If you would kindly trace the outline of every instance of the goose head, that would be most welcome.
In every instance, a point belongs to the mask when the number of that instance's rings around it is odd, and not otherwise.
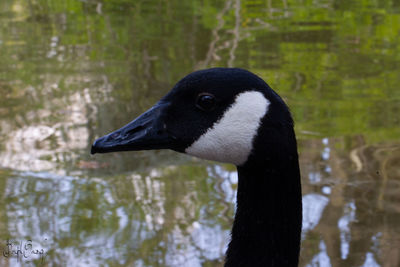
[[[285,138],[293,127],[293,122],[287,107],[280,97],[260,78],[251,72],[242,69],[232,68],[214,68],[195,72],[186,76],[175,85],[172,90],[150,109],[125,126],[96,140],[92,146],[91,153],[103,153],[119,151],[149,150],[156,149],[170,149],[205,159],[234,164],[238,166],[244,165],[252,156],[255,160],[262,158],[267,159],[278,153],[287,142]],[[260,155],[256,156],[259,149]],[[254,143],[260,143],[255,147]]]
[[[186,76],[175,85],[172,90],[150,109],[120,129],[115,131],[96,140],[92,146],[91,153],[105,153],[109,152],[160,149],[170,149],[205,159],[235,164],[239,174],[239,181],[237,197],[237,207],[229,245],[227,250],[225,266],[297,266],[300,246],[301,220],[301,190],[296,141],[290,112],[283,100],[259,77],[246,70],[234,68],[214,68],[195,72]]]

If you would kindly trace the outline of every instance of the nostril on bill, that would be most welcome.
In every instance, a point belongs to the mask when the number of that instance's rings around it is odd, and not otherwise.
[[[126,133],[127,135],[131,135],[135,133],[140,131],[145,128],[144,126],[140,125],[136,127],[127,131]]]
[[[111,135],[110,136],[111,139],[115,139],[119,137],[120,135],[120,133],[118,132],[116,132]]]

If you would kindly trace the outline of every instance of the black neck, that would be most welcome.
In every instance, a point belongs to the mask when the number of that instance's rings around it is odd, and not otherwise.
[[[232,238],[227,251],[225,267],[240,266],[268,266],[291,267],[298,266],[302,217],[301,188],[297,152],[295,158],[291,158],[282,166],[278,166],[273,162],[246,163],[244,167],[238,167],[239,181],[237,195],[237,208],[232,231]]]

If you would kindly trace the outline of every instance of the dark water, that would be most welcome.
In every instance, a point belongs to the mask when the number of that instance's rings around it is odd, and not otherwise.
[[[241,67],[251,70],[265,79],[289,103],[296,122],[303,186],[304,215],[301,266],[400,266],[400,73],[400,6],[398,1],[329,1],[273,0],[189,1],[69,0],[61,1],[39,0],[0,0],[0,185],[0,266],[222,266],[234,211],[237,177],[234,166],[202,161],[168,151],[125,153],[89,156],[90,145],[94,139],[123,125],[148,108],[170,89],[177,80],[196,69],[217,66]]]

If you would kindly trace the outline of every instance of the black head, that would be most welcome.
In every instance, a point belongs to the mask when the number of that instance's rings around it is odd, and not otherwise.
[[[241,165],[246,162],[250,154],[254,154],[253,143],[260,138],[259,132],[263,132],[263,139],[268,137],[268,129],[274,129],[274,135],[279,135],[286,131],[293,132],[293,123],[288,109],[283,101],[261,78],[246,70],[234,68],[214,68],[194,72],[188,75],[178,82],[171,91],[154,106],[136,119],[120,129],[96,140],[92,147],[91,154],[118,151],[123,151],[157,149],[170,149],[204,158]],[[278,140],[280,136],[274,136],[273,140]]]

